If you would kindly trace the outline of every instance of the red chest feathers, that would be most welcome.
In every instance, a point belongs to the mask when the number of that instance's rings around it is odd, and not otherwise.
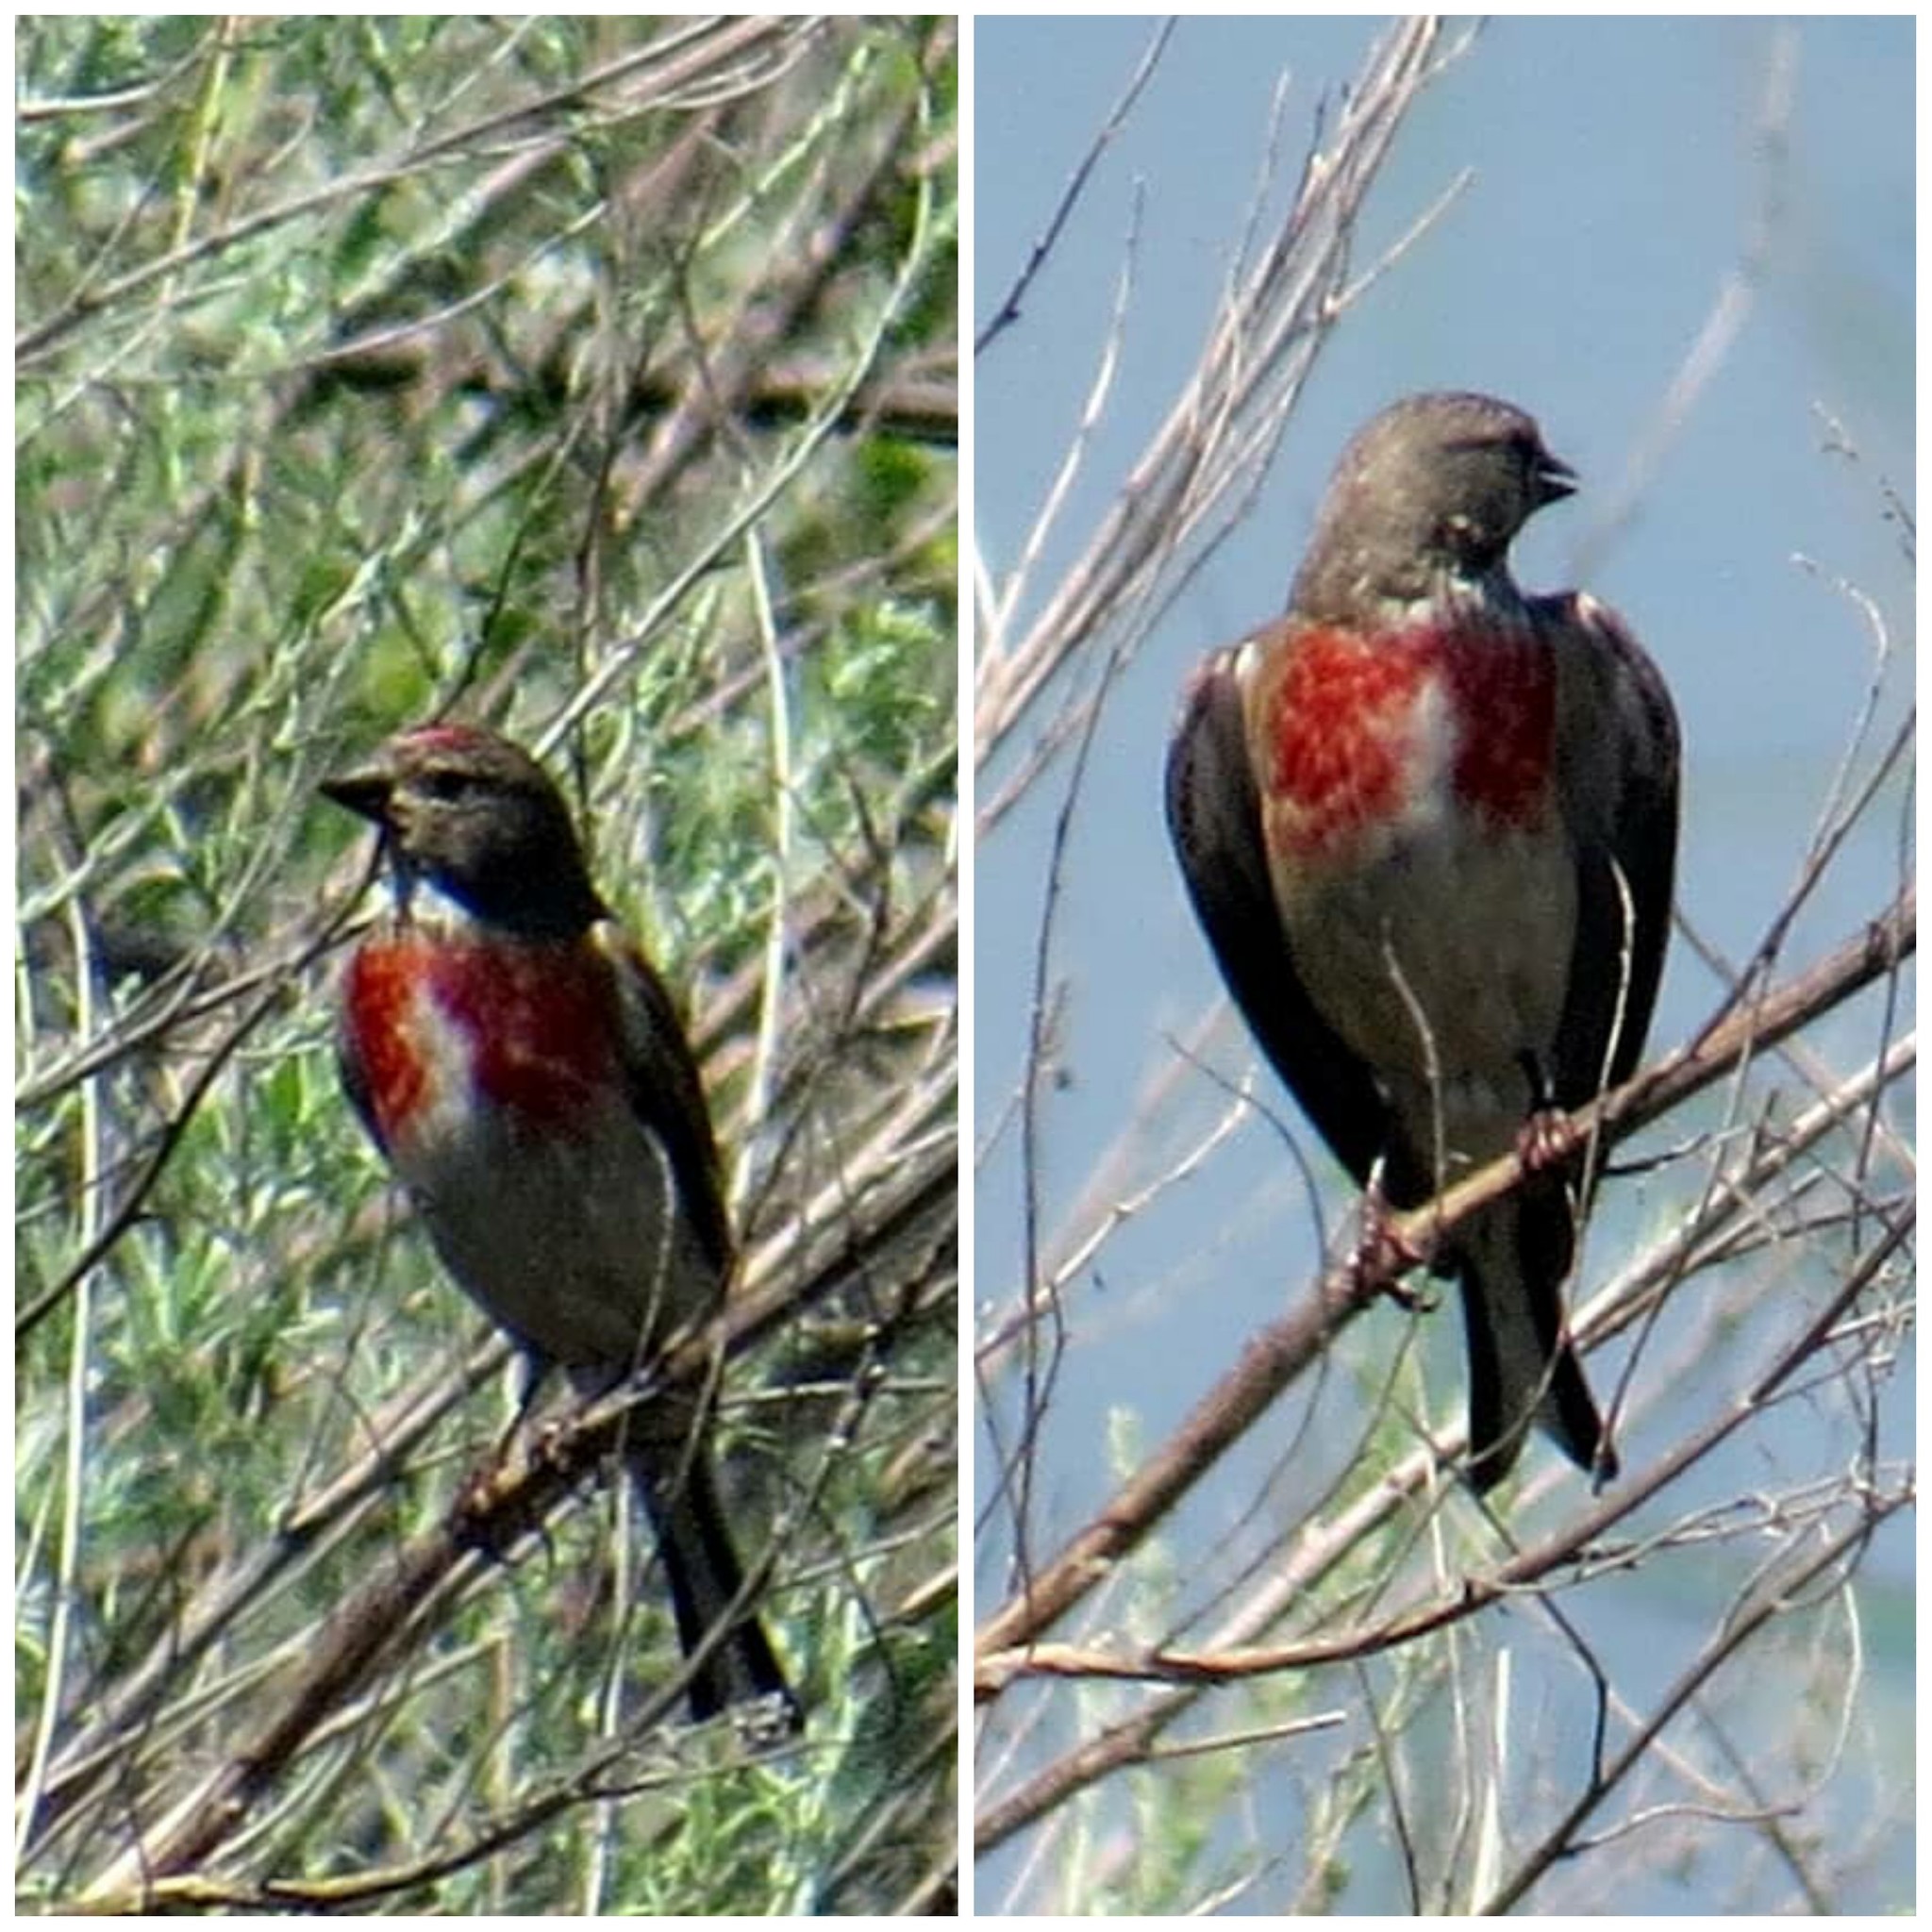
[[[1260,725],[1264,783],[1275,832],[1309,858],[1345,846],[1358,834],[1440,801],[1479,813],[1497,827],[1534,825],[1547,808],[1556,708],[1555,667],[1548,649],[1532,630],[1451,625],[1411,626],[1369,640],[1355,632],[1322,626],[1302,627],[1280,648],[1262,695]]]
[[[343,1045],[352,1074],[383,1141],[391,1147],[452,1108],[492,1104],[512,1111],[534,1126],[566,1127],[618,1078],[616,1005],[608,961],[582,941],[505,944],[405,931],[367,941],[350,963],[344,986]]]

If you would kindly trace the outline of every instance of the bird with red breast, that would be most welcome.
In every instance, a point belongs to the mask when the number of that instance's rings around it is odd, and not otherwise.
[[[448,1273],[541,1371],[557,1364],[587,1398],[614,1391],[675,1334],[708,1320],[721,1307],[736,1257],[717,1149],[698,1067],[663,980],[614,920],[591,881],[567,804],[541,766],[509,740],[468,724],[434,724],[400,733],[366,763],[324,783],[325,795],[377,826],[391,891],[387,914],[356,947],[343,977],[338,1049],[345,1088],[367,1129],[406,1189]],[[714,1474],[709,1417],[700,1398],[666,1391],[627,1419],[624,1456],[658,1541],[681,1644],[691,1662],[688,1703],[698,1720],[761,1699],[791,1727],[799,1707],[752,1605]]]
[[[1474,1167],[1537,1141],[1537,1127],[1629,1076],[1643,1048],[1666,954],[1677,827],[1680,755],[1676,716],[1660,675],[1620,617],[1585,591],[1526,596],[1510,575],[1509,546],[1532,514],[1574,493],[1575,477],[1523,410],[1482,394],[1437,391],[1398,401],[1361,428],[1341,457],[1282,619],[1206,660],[1190,682],[1167,766],[1166,811],[1189,894],[1234,1000],[1264,1053],[1354,1180],[1394,1208],[1415,1207]],[[1600,1482],[1616,1474],[1617,1457],[1565,1326],[1563,1293],[1595,1174],[1583,1154],[1536,1160],[1514,1191],[1457,1224],[1431,1265],[1459,1284],[1469,1360],[1469,1479],[1484,1492],[1508,1474],[1533,1424]]]

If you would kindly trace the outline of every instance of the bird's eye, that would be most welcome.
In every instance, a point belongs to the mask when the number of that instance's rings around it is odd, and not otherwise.
[[[441,802],[456,802],[466,796],[472,789],[471,774],[447,768],[428,771],[423,775],[422,788],[427,796]]]

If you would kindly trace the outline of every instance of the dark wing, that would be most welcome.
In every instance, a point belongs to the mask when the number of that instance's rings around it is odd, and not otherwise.
[[[1369,1070],[1321,1017],[1297,974],[1276,907],[1266,857],[1259,798],[1251,764],[1237,650],[1219,652],[1197,671],[1186,693],[1166,767],[1166,806],[1169,827],[1191,899],[1230,992],[1262,1050],[1338,1158],[1363,1184],[1378,1157],[1398,1153],[1386,1104]],[[1405,1206],[1411,1191],[1407,1176],[1388,1176],[1391,1198]]]
[[[724,1197],[720,1158],[697,1065],[668,990],[641,952],[613,922],[604,921],[591,927],[592,939],[613,965],[626,1048],[625,1074],[630,1105],[643,1125],[660,1141],[666,1151],[681,1201],[721,1278],[731,1269],[735,1248]]]
[[[1556,1100],[1574,1108],[1632,1074],[1640,1059],[1656,1001],[1669,936],[1677,831],[1680,753],[1676,718],[1667,689],[1654,664],[1615,613],[1585,594],[1537,600],[1538,620],[1559,654],[1561,700],[1557,753],[1579,872],[1578,921],[1567,995],[1557,1041]]]

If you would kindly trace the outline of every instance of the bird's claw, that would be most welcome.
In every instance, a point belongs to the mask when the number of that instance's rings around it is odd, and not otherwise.
[[[1361,1299],[1374,1293],[1386,1294],[1409,1311],[1425,1312],[1436,1305],[1430,1290],[1409,1286],[1404,1277],[1427,1259],[1394,1226],[1379,1186],[1373,1179],[1363,1197],[1360,1234],[1347,1264],[1351,1290]]]
[[[1561,1164],[1574,1150],[1576,1136],[1568,1110],[1555,1105],[1539,1106],[1527,1117],[1516,1136],[1515,1153],[1527,1174],[1543,1173]]]

